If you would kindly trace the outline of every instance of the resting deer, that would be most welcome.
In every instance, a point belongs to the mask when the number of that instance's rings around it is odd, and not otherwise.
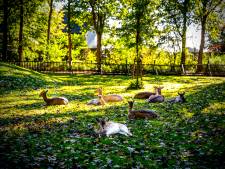
[[[106,103],[107,102],[118,102],[123,100],[123,97],[119,95],[115,94],[113,94],[105,95],[104,97],[103,93],[102,88],[98,88],[96,91],[98,92],[98,95],[102,95],[102,96]]]
[[[103,119],[96,119],[100,127],[100,131],[99,129],[98,134],[102,135],[106,135],[107,137],[111,135],[119,133],[120,134],[122,134],[126,136],[132,136],[131,132],[128,129],[126,125],[110,121],[107,121]]]
[[[170,100],[168,100],[168,102],[173,103],[179,103],[177,102],[182,103],[186,102],[186,99],[184,98],[185,92],[180,93],[179,91],[178,94],[179,96],[176,97]]]
[[[151,95],[147,100],[147,102],[152,103],[160,102],[164,102],[164,97],[165,96],[161,95],[161,89],[165,88],[163,87],[155,87],[156,91],[156,94],[155,95]]]
[[[150,110],[132,110],[134,102],[135,101],[128,101],[129,105],[129,109],[128,112],[129,110],[128,117],[130,119],[139,119],[137,118],[146,119],[151,119],[159,117],[154,111]]]
[[[154,86],[155,92],[140,92],[135,95],[134,98],[141,99],[148,99],[151,95],[155,95],[157,91],[156,92],[157,88],[157,87]]]
[[[88,105],[105,105],[106,103],[102,95],[98,95],[98,99],[93,99],[86,104]]]
[[[67,98],[63,97],[57,97],[51,98],[47,98],[46,94],[48,91],[47,89],[46,91],[42,91],[39,96],[39,97],[43,97],[43,98],[46,103],[46,105],[65,105],[69,103],[67,102],[69,102]]]

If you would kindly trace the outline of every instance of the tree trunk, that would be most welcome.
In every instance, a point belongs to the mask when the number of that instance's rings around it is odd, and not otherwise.
[[[51,22],[52,15],[53,5],[53,0],[50,0],[49,8],[50,6],[49,14],[48,23],[47,38],[47,59],[49,60],[50,59],[49,52],[50,36]]]
[[[181,59],[181,63],[180,64],[185,66],[186,54],[186,50],[185,52],[186,48],[186,36],[187,24],[187,20],[186,11],[183,15],[183,21],[182,36],[182,50]]]
[[[136,36],[136,62],[137,64],[136,69],[137,67],[136,72],[136,86],[138,89],[140,85],[139,84],[139,78],[141,73],[140,72],[141,70],[140,63],[141,65],[140,61],[141,63],[139,52],[140,35],[140,19],[138,16],[137,20],[136,25],[137,23],[136,27],[137,25]]]
[[[203,16],[201,23],[201,39],[199,51],[198,57],[198,61],[197,70],[195,71],[200,72],[202,72],[203,68],[202,64],[203,54],[204,47],[205,43],[205,37],[206,25],[206,21],[207,17],[205,16]]]
[[[72,68],[72,46],[71,31],[71,22],[70,24],[71,12],[70,8],[71,6],[71,1],[69,0],[68,3],[68,16],[67,14],[68,20],[68,55],[69,69],[70,71]]]
[[[4,0],[3,3],[4,12],[3,25],[3,52],[2,59],[3,61],[7,61],[8,60],[7,56],[8,58],[7,54],[8,48],[7,50],[8,46],[8,0]]]
[[[49,45],[50,35],[51,21],[52,16],[53,4],[53,0],[50,0],[50,4],[49,5],[50,9],[49,13],[48,24],[47,37],[47,41]]]
[[[183,3],[183,8],[182,12],[183,18],[182,33],[182,48],[181,61],[180,65],[182,68],[182,65],[185,66],[186,54],[186,37],[187,25],[187,21],[188,17],[187,19],[188,8],[190,1],[191,0],[185,0]]]
[[[68,56],[69,70],[71,70],[72,66],[72,43],[71,34],[72,33],[68,32]]]
[[[18,49],[19,59],[20,62],[23,61],[23,29],[24,25],[23,21],[24,17],[23,14],[24,16],[23,1],[24,0],[20,0],[20,21],[19,36],[19,45]]]
[[[100,32],[96,32],[97,36],[97,49],[96,53],[97,59],[97,69],[98,73],[102,74],[101,65],[102,60],[101,53],[101,46],[102,34]]]

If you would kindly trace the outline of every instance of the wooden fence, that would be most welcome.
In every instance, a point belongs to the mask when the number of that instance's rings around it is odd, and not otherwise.
[[[183,66],[177,65],[165,65],[147,64],[143,64],[142,66],[142,70],[143,74],[147,74],[170,75],[197,75],[220,76],[225,76],[225,65],[206,64],[202,65],[203,68],[201,73],[196,73],[197,67],[197,65],[187,65]],[[10,61],[12,62],[5,62],[7,63],[17,65],[26,68],[45,73],[71,73],[100,74],[97,70],[97,63],[75,62],[72,63],[72,67],[70,68],[68,63],[66,62],[46,62],[26,61],[20,62],[14,61]],[[132,72],[133,68],[133,64],[111,64],[103,63],[101,66],[102,70],[101,74],[117,74],[130,75]]]

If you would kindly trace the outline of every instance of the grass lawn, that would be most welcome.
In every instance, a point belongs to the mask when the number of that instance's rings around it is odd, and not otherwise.
[[[224,168],[225,164],[225,77],[213,77],[159,76],[148,75],[143,78],[145,89],[139,90],[125,90],[130,82],[130,77],[126,76],[75,75],[48,75],[39,73],[18,67],[0,63],[0,168],[152,168]],[[178,91],[185,91],[187,102],[183,104],[155,103],[146,103],[145,100],[135,100],[134,109],[151,109],[156,111],[160,115],[160,119],[148,120],[133,120],[129,121],[127,117],[128,111],[128,106],[127,101],[133,97],[138,91],[153,91],[153,85],[160,85],[165,87],[162,91],[166,99],[176,96]],[[114,135],[110,137],[96,137],[95,131],[98,127],[96,121],[97,117],[106,117],[113,121],[123,123],[127,125],[133,135],[132,137],[127,137],[123,135]],[[125,98],[123,102],[117,103],[110,103],[104,106],[91,106],[85,105],[88,101],[96,97],[95,90],[99,87],[103,87],[105,94],[113,93],[120,94]],[[49,90],[47,94],[49,97],[58,96],[64,96],[70,101],[68,105],[58,106],[44,106],[44,100],[39,97],[39,93],[45,89]]]

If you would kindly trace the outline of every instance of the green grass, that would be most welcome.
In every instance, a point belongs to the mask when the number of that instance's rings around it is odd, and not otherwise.
[[[130,77],[124,76],[74,75],[47,75],[28,70],[15,66],[11,66],[0,63],[0,141],[0,168],[98,168],[217,168],[223,168],[225,164],[224,160],[225,152],[225,79],[221,77],[151,76],[143,77],[145,89],[139,90],[125,90],[131,81]],[[138,91],[148,90],[152,91],[154,85],[163,85],[164,89],[162,91],[167,100],[176,95],[178,91],[186,91],[187,104],[172,104],[167,103],[153,104],[149,104],[142,100],[135,100],[134,109],[153,109],[160,115],[160,119],[150,120],[137,120],[129,121],[127,118],[127,101],[133,97]],[[109,138],[105,137],[97,138],[94,131],[98,128],[95,118],[106,117],[111,120],[122,123],[126,123],[134,136],[128,137],[121,135],[115,135]],[[120,94],[126,99],[120,103],[110,103],[105,106],[87,106],[86,104],[90,99],[95,98],[95,90],[99,87],[103,87],[105,94],[112,93]],[[48,97],[63,96],[68,98],[70,102],[67,106],[51,106],[45,107],[42,98],[37,97],[43,89],[49,89]]]

